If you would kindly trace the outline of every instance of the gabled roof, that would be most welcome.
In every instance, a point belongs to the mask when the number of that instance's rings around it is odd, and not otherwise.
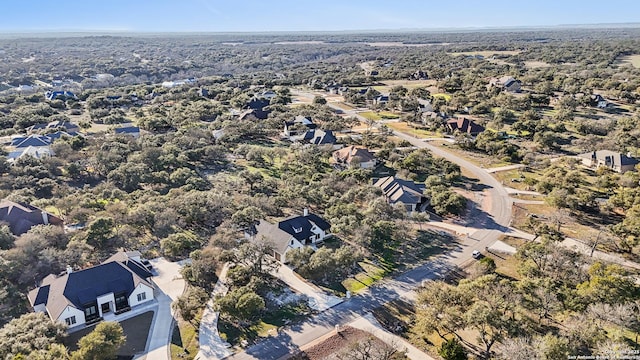
[[[131,264],[132,260],[127,258],[124,262],[112,259],[116,258],[121,259],[120,252],[103,263],[93,267],[65,274],[59,277],[50,275],[43,279],[41,286],[29,292],[28,297],[32,307],[43,303],[52,319],[58,319],[67,306],[72,306],[79,309],[83,309],[85,305],[96,300],[99,296],[110,293],[125,293],[128,297],[140,283],[152,287],[154,286],[147,280],[151,275],[148,271],[139,269],[140,265]]]
[[[577,155],[581,158],[592,159],[605,162],[610,160],[610,166],[618,166],[635,165],[640,163],[639,160],[620,153],[608,150],[600,150],[581,154]]]
[[[381,188],[384,194],[390,203],[417,204],[421,203],[424,197],[423,193],[425,188],[425,184],[417,184],[412,181],[409,181],[397,178],[393,176],[389,176],[378,179],[374,184],[374,186]]]
[[[7,200],[2,200],[0,203],[0,222],[5,222],[9,224],[9,227],[13,234],[18,235],[25,233],[35,225],[45,224],[45,218],[48,223],[55,224],[62,224],[62,220],[34,206],[15,202]]]
[[[42,135],[33,134],[26,137],[21,137],[12,139],[11,145],[17,148],[25,148],[31,146],[37,147],[42,146],[47,146],[51,144],[51,139],[46,136]]]
[[[302,140],[308,141],[309,143],[317,145],[334,144],[336,143],[337,139],[333,134],[334,133],[330,130],[313,129],[306,132]]]
[[[301,115],[297,115],[292,121],[288,121],[284,123],[288,126],[291,126],[295,124],[300,124],[304,125],[309,128],[315,128],[316,126],[311,119]]]
[[[353,159],[357,157],[361,162],[369,162],[375,160],[375,155],[366,148],[352,145],[335,151],[333,154],[334,157],[337,161],[345,163],[350,164]]]
[[[58,120],[59,121],[55,121],[49,122],[46,126],[46,128],[52,129],[60,127],[66,128],[64,129],[69,130],[79,129],[79,126],[73,123],[68,121]]]
[[[115,129],[115,133],[118,134],[131,134],[138,133],[140,132],[140,128],[135,126],[129,126],[125,127],[120,127]]]
[[[269,106],[271,102],[267,99],[254,97],[249,101],[245,107],[245,109],[250,109],[261,110],[265,107]]]
[[[15,151],[11,151],[7,156],[7,160],[11,161],[15,160],[24,156],[31,156],[37,159],[40,159],[49,156],[53,156],[55,152],[48,147],[38,147],[30,146],[26,148],[21,148]]]
[[[293,216],[285,219],[275,224],[271,224],[265,220],[261,220],[252,231],[255,235],[256,239],[263,239],[269,241],[273,244],[275,252],[282,254],[286,251],[290,244],[291,237],[301,241],[308,238],[314,233],[310,230],[315,226],[325,231],[330,230],[330,225],[327,221],[315,214],[309,214],[305,216]]]
[[[484,131],[485,129],[484,127],[476,123],[469,119],[462,117],[461,117],[447,121],[447,125],[452,132],[456,131],[456,130],[461,132],[466,133],[473,135]]]

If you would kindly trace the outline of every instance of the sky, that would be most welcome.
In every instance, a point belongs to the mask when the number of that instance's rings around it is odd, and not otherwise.
[[[328,31],[477,28],[548,26],[584,24],[640,23],[640,1],[633,0],[404,0],[171,0],[64,0],[60,1],[28,0],[2,0],[0,7],[0,32],[87,31],[120,32],[257,32],[280,31]]]

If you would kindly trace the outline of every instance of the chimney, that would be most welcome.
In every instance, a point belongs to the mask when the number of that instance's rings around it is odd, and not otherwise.
[[[309,215],[308,207],[307,209],[306,206],[303,210],[303,216],[305,216],[305,217]]]
[[[69,265],[67,265],[66,269],[66,273],[69,274],[71,274],[73,271],[72,267]]]
[[[632,158],[632,154],[629,150],[629,153],[628,151],[626,155],[628,158]]]

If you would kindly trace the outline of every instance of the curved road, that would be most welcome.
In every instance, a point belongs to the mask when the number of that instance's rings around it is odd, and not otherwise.
[[[393,279],[384,280],[360,294],[299,324],[290,327],[275,336],[266,339],[229,358],[234,359],[256,359],[273,360],[278,359],[294,351],[300,347],[334,330],[335,325],[344,325],[387,302],[400,298],[413,301],[415,294],[414,289],[424,281],[439,278],[454,268],[472,260],[471,253],[475,250],[483,251],[506,232],[510,232],[509,225],[511,214],[512,201],[502,185],[485,170],[451,153],[401,132],[394,132],[395,135],[420,148],[427,148],[436,155],[443,157],[459,165],[479,179],[477,185],[484,188],[483,194],[487,199],[486,209],[477,209],[478,215],[474,214],[474,227],[483,228],[462,239],[459,247],[423,265],[408,271]],[[298,95],[313,98],[313,93],[293,92]],[[354,111],[346,111],[348,115],[364,119]]]

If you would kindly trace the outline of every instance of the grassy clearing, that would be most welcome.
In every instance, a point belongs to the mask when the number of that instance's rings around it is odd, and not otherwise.
[[[440,141],[431,141],[430,144],[440,147],[444,147],[446,151],[453,153],[478,166],[485,168],[501,167],[502,166],[512,165],[512,163],[505,162],[494,158],[489,155],[473,152],[463,150],[452,144],[448,142]]]
[[[634,67],[636,68],[640,68],[640,54],[635,54],[637,55],[633,55],[621,56],[616,59],[616,63],[619,65],[630,64]]]
[[[230,322],[220,317],[218,324],[218,329],[221,338],[233,345],[239,344],[244,340],[250,343],[259,338],[274,336],[278,334],[278,329],[290,323],[290,322],[299,320],[305,317],[308,312],[308,308],[302,306],[290,304],[271,309],[265,312],[263,317],[259,322],[255,323],[248,327],[241,326]]]
[[[358,263],[363,270],[354,276],[343,280],[342,284],[346,290],[354,294],[363,290],[372,285],[377,281],[382,279],[389,271],[375,264],[369,260]]]
[[[400,115],[389,112],[384,111],[376,112],[370,111],[366,111],[368,112],[362,112],[358,114],[370,120],[376,121],[386,119],[396,119],[400,118]]]
[[[479,51],[457,52],[450,52],[447,54],[454,56],[474,56],[479,55],[487,58],[491,57],[495,55],[505,55],[509,56],[518,54],[522,51],[516,50],[505,50],[501,51],[497,50],[488,50],[486,51]]]
[[[199,344],[197,334],[198,329],[192,324],[179,318],[176,321],[174,329],[172,334],[170,348],[171,359],[174,360],[194,359],[199,349]],[[196,317],[198,323],[201,317],[201,313]]]
[[[440,93],[432,94],[432,96],[435,98],[442,98],[447,101],[447,102],[451,100],[452,96],[450,94]]]
[[[443,136],[442,133],[430,131],[422,129],[418,129],[409,124],[405,122],[396,122],[392,123],[388,123],[387,126],[397,131],[410,134],[418,138],[440,138]]]

